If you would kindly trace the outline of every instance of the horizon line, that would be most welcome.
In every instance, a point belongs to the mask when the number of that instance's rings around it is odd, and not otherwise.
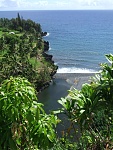
[[[21,9],[17,10],[0,10],[1,11],[113,11],[113,9],[52,9],[54,10],[50,9]]]

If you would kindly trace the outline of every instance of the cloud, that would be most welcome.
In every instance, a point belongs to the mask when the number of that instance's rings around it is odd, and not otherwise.
[[[111,0],[78,0],[79,4],[83,6],[101,6],[99,7],[108,6],[112,6],[113,5],[113,1]]]
[[[32,0],[34,1],[30,0],[22,0],[20,1],[19,2],[19,6],[24,9],[41,9],[46,7],[47,5],[48,7],[48,1],[46,0]]]
[[[39,4],[41,6],[47,6],[48,5],[48,1],[40,1],[36,3]]]
[[[56,5],[59,6],[63,6],[68,5],[68,3],[66,2],[59,1],[61,2],[56,2]]]
[[[0,3],[0,7],[5,8],[9,8],[13,7],[14,9],[14,7],[18,7],[18,2],[15,0],[2,0]]]
[[[14,10],[12,9],[21,10],[23,9],[28,10],[32,9],[31,10],[35,9],[38,10],[44,9],[42,10],[47,9],[51,9],[49,10],[54,9],[113,9],[113,0],[0,0],[0,9],[5,9]]]
[[[16,10],[21,9],[30,9],[43,8],[48,5],[48,1],[46,0],[0,0],[0,8],[5,9],[10,9],[8,10],[14,9],[18,9]]]
[[[69,0],[69,5],[71,9],[113,9],[113,0]]]

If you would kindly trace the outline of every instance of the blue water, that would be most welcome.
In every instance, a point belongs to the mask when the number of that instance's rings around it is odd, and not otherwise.
[[[59,67],[58,72],[62,72],[64,73],[69,72],[73,73],[74,72],[95,72],[99,70],[100,70],[100,63],[106,62],[105,55],[113,52],[113,11],[109,10],[105,11],[104,10],[100,11],[96,11],[92,10],[92,11],[87,10],[87,11],[79,10],[81,11],[19,11],[20,15],[24,17],[23,18],[27,19],[31,19],[41,24],[43,31],[47,31],[48,32],[48,36],[43,39],[50,41],[50,49],[48,53],[53,55],[53,59],[55,62]],[[18,16],[16,11],[0,11],[0,17],[5,17],[10,18]]]

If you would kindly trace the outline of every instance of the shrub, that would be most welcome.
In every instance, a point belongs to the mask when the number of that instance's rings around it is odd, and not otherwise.
[[[81,136],[79,138],[77,144],[78,148],[75,149],[84,150],[95,150],[112,149],[113,147],[113,96],[113,56],[111,53],[110,55],[106,55],[106,59],[110,62],[108,63],[101,64],[102,70],[92,78],[92,80],[90,84],[85,83],[84,85],[83,83],[81,90],[74,89],[69,91],[69,92],[68,96],[59,100],[59,103],[63,106],[62,110],[68,117],[71,123],[71,128],[75,130],[75,135],[78,130],[75,125],[77,124],[80,129]]]
[[[40,148],[45,150],[53,146],[53,144],[56,140],[55,127],[58,121],[56,116],[52,115],[47,115],[44,111],[42,107],[43,106],[41,103],[37,103],[37,99],[36,94],[34,89],[28,81],[27,79],[18,77],[16,78],[11,77],[9,80],[3,80],[5,81],[1,84],[0,91],[0,149],[9,150],[15,150],[36,149]]]

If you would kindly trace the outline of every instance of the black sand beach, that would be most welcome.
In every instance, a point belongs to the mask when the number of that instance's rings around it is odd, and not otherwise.
[[[81,89],[82,84],[87,83],[91,82],[90,81],[90,78],[96,74],[94,73],[57,73],[55,76],[56,79],[62,79],[66,81],[68,85],[72,86],[70,87],[75,87],[77,89]]]
[[[52,111],[57,110],[62,107],[61,106],[58,102],[61,98],[67,96],[68,92],[71,88],[81,89],[82,84],[91,82],[90,81],[90,78],[96,74],[92,73],[57,73],[55,76],[54,80],[51,83],[51,85],[40,93],[39,93],[38,97],[39,101],[40,102],[44,104],[44,111],[45,109],[46,113],[50,113]],[[67,119],[65,115],[61,114],[57,116],[62,120],[62,123],[58,124],[57,127],[57,132],[60,137],[61,135],[61,131],[64,131],[68,127],[70,123]]]
[[[67,96],[68,92],[68,90],[69,90],[74,87],[75,88],[77,89],[81,89],[82,84],[87,83],[91,82],[90,81],[91,76],[94,76],[94,73],[58,73],[53,77],[55,77],[48,88],[44,89],[40,94],[39,92],[38,98],[39,102],[40,102],[44,104],[44,108],[47,113],[48,113],[53,110],[56,110],[61,107],[59,103],[58,102],[59,98],[60,100],[62,96],[63,97]]]

